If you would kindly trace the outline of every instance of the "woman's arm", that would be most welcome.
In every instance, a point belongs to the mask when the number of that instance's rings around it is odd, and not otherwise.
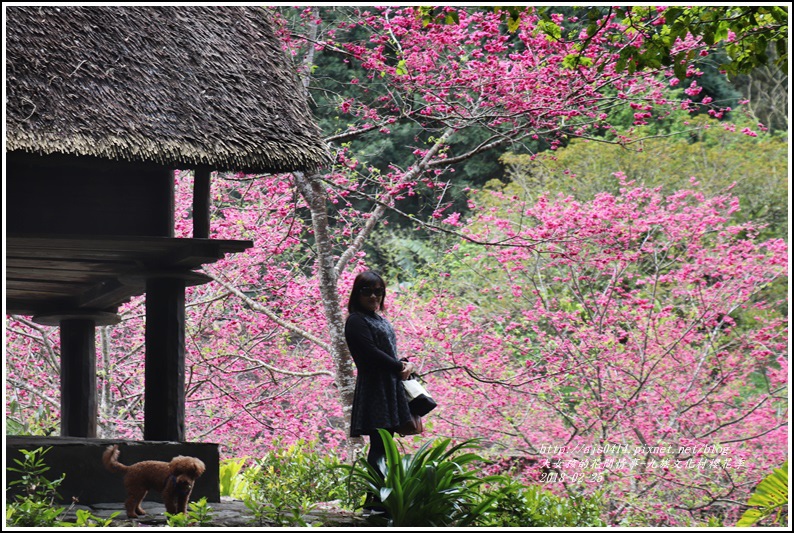
[[[345,326],[345,337],[349,348],[357,367],[363,370],[379,370],[388,371],[397,374],[403,371],[404,363],[396,359],[376,346],[371,329],[364,319],[354,313],[348,319]]]

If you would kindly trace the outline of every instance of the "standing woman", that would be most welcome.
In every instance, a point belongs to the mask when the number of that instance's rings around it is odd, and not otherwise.
[[[383,316],[386,286],[381,276],[372,270],[360,273],[355,279],[348,303],[349,314],[345,327],[345,338],[357,369],[357,376],[351,416],[351,437],[369,435],[370,448],[366,461],[378,471],[378,460],[385,456],[385,449],[378,428],[386,429],[393,435],[395,430],[411,418],[407,399],[401,380],[407,379],[415,369],[413,363],[398,359],[395,333],[390,323]]]

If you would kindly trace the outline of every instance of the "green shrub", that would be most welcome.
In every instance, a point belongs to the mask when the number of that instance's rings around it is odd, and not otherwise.
[[[53,507],[51,503],[46,501],[38,500],[28,497],[18,499],[11,503],[6,504],[6,527],[53,527],[60,524],[59,518],[65,509]]]
[[[48,480],[44,474],[50,470],[43,458],[51,448],[44,449],[40,447],[32,451],[22,449],[23,460],[13,459],[18,467],[9,467],[8,471],[19,473],[20,478],[9,483],[9,487],[18,486],[22,489],[22,493],[15,495],[14,500],[6,505],[6,526],[34,527],[50,527],[59,525],[59,518],[65,509],[54,507],[55,500],[60,498],[57,490],[64,479],[65,475],[54,481]]]
[[[401,527],[418,526],[428,527],[478,525],[491,506],[495,497],[482,494],[479,489],[485,484],[504,480],[502,476],[479,477],[479,469],[471,468],[473,464],[482,462],[482,458],[474,453],[459,453],[468,448],[477,448],[475,439],[450,447],[450,438],[425,442],[414,454],[401,455],[391,434],[383,430],[379,430],[386,449],[385,459],[379,464],[379,472],[362,457],[354,465],[340,465],[342,469],[348,472],[351,490],[355,491],[363,487],[386,514],[369,518],[375,524]]]
[[[342,475],[338,469],[338,460],[332,456],[322,455],[316,451],[315,444],[300,440],[296,444],[270,453],[243,471],[245,490],[243,501],[253,513],[256,521],[261,525],[268,522],[284,525],[306,526],[305,517],[319,502],[343,499],[347,496]]]
[[[23,409],[16,400],[11,400],[8,404],[6,418],[6,435],[24,435],[47,436],[57,432],[59,423],[57,416],[53,414],[49,405],[45,403],[41,404],[33,413],[30,409]]]
[[[113,513],[109,518],[105,519],[96,516],[85,510],[76,509],[76,522],[67,522],[60,520],[65,511],[65,507],[54,507],[55,499],[60,499],[57,490],[65,478],[65,473],[57,480],[52,481],[43,475],[50,470],[44,461],[44,456],[51,448],[44,449],[40,447],[32,451],[22,449],[23,460],[13,459],[19,468],[15,467],[8,467],[9,471],[21,474],[20,479],[9,482],[9,488],[13,486],[21,486],[23,493],[15,495],[13,502],[6,503],[6,526],[25,527],[108,527],[119,513]]]
[[[494,527],[602,527],[606,525],[601,518],[602,507],[600,494],[588,496],[580,495],[558,496],[537,486],[527,486],[511,480],[505,483],[491,488],[488,495],[492,497],[493,505],[484,516],[480,525]]]

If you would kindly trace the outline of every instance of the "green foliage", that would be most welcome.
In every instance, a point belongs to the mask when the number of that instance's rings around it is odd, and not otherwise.
[[[507,28],[510,33],[517,31],[520,25],[520,17],[523,8],[516,6],[495,6],[493,8],[495,12],[501,13],[503,20],[507,23]]]
[[[453,10],[448,11],[442,7],[419,6],[416,11],[421,18],[424,27],[431,23],[452,25],[450,24],[459,24],[459,17],[457,12]],[[522,13],[525,8],[517,6],[493,6],[486,9],[492,9],[495,13],[499,13],[502,19],[506,24],[508,32],[513,33],[519,28]]]
[[[422,19],[423,26],[427,26],[432,23],[441,24],[459,24],[459,19],[456,11],[448,12],[442,8],[438,7],[424,6],[419,6],[417,9],[418,16]]]
[[[481,457],[473,453],[458,453],[467,448],[476,448],[476,440],[470,440],[450,447],[450,439],[442,439],[425,442],[414,454],[401,455],[392,436],[386,430],[379,430],[386,449],[385,459],[379,465],[379,472],[362,457],[355,464],[339,466],[350,474],[350,485],[354,490],[363,487],[386,513],[382,515],[369,518],[376,524],[400,527],[418,526],[431,527],[476,525],[491,505],[494,498],[481,494],[480,489],[484,484],[503,480],[501,476],[480,477],[478,470],[471,465],[482,461]]]
[[[374,234],[371,245],[368,249],[368,256],[373,258],[374,264],[383,265],[382,272],[385,277],[397,283],[416,278],[423,267],[438,260],[442,255],[443,247],[436,242],[437,238],[428,239],[427,236],[414,231],[386,226],[377,230]]]
[[[51,411],[49,404],[45,403],[40,404],[34,412],[22,409],[16,400],[11,400],[8,405],[8,412],[6,418],[6,435],[36,435],[46,436],[50,435],[58,429],[58,419]]]
[[[108,527],[119,513],[115,512],[108,518],[101,518],[84,509],[76,509],[76,522],[61,521],[66,508],[54,506],[55,499],[60,499],[57,490],[65,478],[65,474],[53,482],[44,475],[50,470],[43,458],[50,449],[40,447],[34,450],[20,450],[23,460],[13,459],[18,467],[9,467],[8,471],[21,474],[19,479],[9,482],[9,487],[19,486],[23,492],[14,496],[14,500],[6,504],[6,526],[21,527]]]
[[[704,97],[711,97],[715,103],[721,107],[729,107],[735,111],[730,112],[725,115],[726,120],[734,120],[741,111],[738,101],[742,99],[742,94],[727,76],[717,66],[727,60],[724,50],[720,49],[710,55],[712,60],[697,66],[702,73],[698,78],[698,84],[703,90],[697,95],[689,97],[695,102],[701,103]],[[679,92],[683,93],[683,88],[679,88]],[[687,95],[681,94],[682,99]],[[705,113],[705,106],[701,112]],[[753,95],[753,101],[757,97]]]
[[[315,448],[315,444],[301,440],[292,446],[269,453],[243,472],[246,489],[246,493],[243,498],[245,504],[253,513],[256,521],[261,525],[267,522],[275,523],[286,526],[306,526],[306,514],[313,509],[316,503],[330,500],[343,499],[346,495],[343,479],[338,470],[338,460],[333,456],[320,454]]]
[[[188,503],[188,510],[187,514],[179,513],[172,514],[166,512],[167,524],[170,527],[178,527],[197,526],[199,527],[211,525],[212,521],[212,509],[207,503],[206,496],[197,501]]]
[[[6,524],[10,526],[35,527],[49,527],[59,525],[59,518],[65,509],[53,507],[55,499],[59,497],[57,490],[64,479],[65,475],[54,481],[48,480],[44,474],[50,470],[44,460],[44,456],[51,448],[39,448],[31,451],[22,449],[20,451],[23,456],[23,460],[13,459],[19,467],[8,467],[8,471],[19,473],[20,478],[9,483],[10,487],[18,486],[22,489],[22,493],[15,496],[14,500],[6,505]]]
[[[72,523],[61,522],[59,525],[70,527],[110,527],[113,521],[121,512],[114,512],[107,518],[103,518],[95,516],[90,511],[79,509],[76,512],[76,521]]]
[[[710,516],[705,523],[702,524],[698,527],[723,527],[723,525],[722,520],[718,517],[714,516]]]
[[[9,471],[21,474],[20,479],[9,482],[9,486],[21,486],[27,496],[34,495],[53,499],[58,497],[57,488],[62,482],[66,475],[62,475],[60,479],[53,481],[47,480],[44,474],[51,469],[44,460],[44,456],[53,448],[45,448],[40,447],[32,451],[21,449],[20,452],[23,456],[23,460],[16,459],[12,460],[20,467],[8,467]]]
[[[34,498],[26,497],[24,498],[19,498],[13,502],[6,504],[6,526],[11,527],[52,527],[60,525],[59,518],[64,511],[64,508],[57,508],[52,506],[52,502],[44,500],[37,500]]]
[[[503,192],[525,199],[535,199],[541,194],[563,192],[583,201],[591,200],[600,192],[619,193],[620,184],[613,173],[621,172],[641,186],[663,188],[663,194],[692,187],[692,177],[699,183],[698,190],[708,195],[721,194],[730,188],[730,193],[739,198],[741,209],[736,215],[736,222],[750,221],[767,225],[760,238],[778,237],[786,239],[788,230],[788,139],[761,133],[755,137],[727,131],[715,120],[701,117],[690,121],[688,127],[701,127],[689,136],[648,139],[634,149],[611,145],[575,140],[553,154],[545,153],[534,159],[520,154],[505,154],[501,161],[507,165],[511,183]]]
[[[511,480],[491,489],[489,496],[493,497],[493,504],[480,525],[491,527],[602,527],[607,526],[601,519],[602,506],[600,493],[591,496],[579,495],[572,495],[566,498],[535,486],[527,486]]]
[[[672,67],[677,77],[683,80],[686,76],[686,64],[696,58],[694,51],[672,53],[678,39],[686,39],[689,34],[701,38],[706,46],[720,44],[725,52],[724,60],[718,67],[732,76],[750,71],[769,62],[768,45],[774,46],[778,56],[774,64],[783,72],[787,72],[788,60],[788,8],[784,6],[670,6],[659,14],[654,6],[631,6],[611,9],[627,27],[627,39],[638,33],[643,34],[642,47],[622,46],[617,63],[617,68],[631,73],[645,69],[657,69],[663,67]],[[585,11],[585,16],[579,16],[586,24],[587,37],[582,48],[582,56],[588,43],[600,29],[599,20],[604,14],[604,7],[587,6],[577,8]],[[550,28],[547,22],[542,28],[552,38],[560,38],[559,29]],[[556,12],[556,7],[541,8],[541,13]],[[570,34],[571,38],[578,36],[579,28],[574,28]],[[737,38],[728,39],[732,32]]]
[[[245,457],[241,458],[232,458],[221,461],[219,468],[220,495],[238,499],[242,499],[247,491],[247,486],[246,479],[240,474],[248,458]]]
[[[785,461],[781,468],[776,469],[760,482],[746,504],[753,507],[744,512],[737,524],[740,527],[749,527],[774,515],[772,520],[774,524],[784,525],[786,521],[784,512],[787,508],[789,487],[788,480],[788,461]]]

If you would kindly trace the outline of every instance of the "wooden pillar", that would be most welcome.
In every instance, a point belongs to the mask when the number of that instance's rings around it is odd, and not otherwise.
[[[186,281],[178,276],[147,279],[146,286],[145,378],[144,439],[184,442],[185,438],[185,293]]]
[[[97,437],[97,404],[96,371],[95,328],[96,322],[92,319],[64,319],[60,323],[61,357],[61,436],[92,438]]]
[[[199,166],[194,173],[193,208],[193,238],[209,238],[210,226],[210,169],[205,166]]]
[[[95,438],[97,434],[97,392],[95,330],[96,326],[118,324],[121,318],[112,311],[84,309],[52,314],[36,315],[32,317],[33,321],[43,325],[59,327],[61,344],[60,375],[61,383],[61,436]]]

